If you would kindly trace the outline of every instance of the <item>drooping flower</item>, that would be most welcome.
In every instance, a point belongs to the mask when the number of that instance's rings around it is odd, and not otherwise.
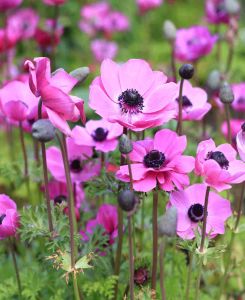
[[[101,62],[105,59],[107,58],[112,59],[114,59],[117,54],[118,50],[118,46],[117,43],[101,39],[96,39],[91,42],[91,49],[94,57],[96,61]]]
[[[227,25],[229,22],[229,15],[225,7],[225,0],[206,0],[205,7],[206,17],[209,23],[214,24],[226,23]]]
[[[11,236],[15,236],[17,229],[19,226],[19,215],[17,209],[16,203],[6,195],[1,193],[0,198],[0,240],[4,239]]]
[[[231,184],[236,184],[245,181],[245,164],[241,161],[236,159],[236,152],[234,148],[229,144],[222,144],[217,147],[212,139],[211,139],[200,142],[198,146],[196,158],[195,163],[195,173],[200,176],[202,176],[206,184],[220,192],[221,191],[231,188]]]
[[[7,20],[7,25],[9,29],[12,32],[16,32],[16,35],[19,37],[18,40],[23,40],[31,38],[35,35],[36,29],[39,21],[39,17],[35,10],[34,10],[30,8],[25,8],[27,9],[21,9],[10,15]]]
[[[172,191],[175,187],[181,189],[189,184],[189,178],[187,174],[193,170],[194,166],[194,158],[190,156],[186,156],[182,155],[187,143],[186,136],[179,136],[174,132],[168,129],[164,129],[159,131],[155,134],[154,139],[149,139],[133,142],[133,150],[129,155],[131,162],[133,181],[133,188],[137,191],[148,192],[158,186],[160,188],[166,191]],[[121,166],[116,175],[121,181],[130,182],[128,167],[126,164],[125,166]]]
[[[43,2],[44,4],[53,6],[56,5],[62,5],[69,0],[43,0]]]
[[[73,130],[73,136],[74,140],[77,145],[81,145],[94,147],[98,151],[107,152],[115,150],[118,144],[117,138],[122,134],[123,130],[122,126],[116,123],[111,123],[105,120],[101,119],[102,120],[91,120],[86,123],[85,127],[76,126]]]
[[[89,241],[89,235],[93,235],[94,229],[98,226],[102,227],[105,231],[104,234],[109,236],[108,237],[108,242],[110,245],[113,244],[118,234],[118,222],[117,207],[113,205],[109,204],[102,204],[98,210],[96,218],[94,219],[89,220],[86,225],[86,231],[81,231],[80,233],[85,241]]]
[[[236,137],[241,128],[242,124],[243,124],[244,120],[236,119],[232,119],[231,121],[230,119],[231,133],[232,141],[232,145],[236,150]],[[227,123],[225,120],[222,124],[221,129],[222,132],[225,137],[228,138],[228,128]]]
[[[90,87],[89,106],[95,110],[97,114],[111,122],[117,122],[123,126],[135,131],[139,131],[165,123],[174,117],[175,113],[175,96],[178,86],[174,83],[166,83],[167,78],[163,73],[156,71],[152,71],[149,65],[146,61],[138,59],[130,59],[125,63],[120,65],[107,58],[101,65],[101,76],[96,78]]]
[[[73,139],[68,137],[66,141],[67,141],[68,158],[69,160],[71,176],[72,181],[75,183],[85,182],[91,179],[95,176],[99,174],[100,170],[100,165],[94,161],[88,160],[92,155],[92,147],[86,146],[80,146],[76,144]],[[52,146],[47,149],[47,165],[49,170],[52,175],[57,181],[66,182],[65,172],[63,163],[62,156],[60,149],[54,146]]]
[[[212,51],[213,47],[216,42],[218,37],[215,35],[211,35],[207,27],[199,26],[191,26],[193,27],[178,29],[175,42],[175,54],[176,58],[182,62],[188,61],[193,62],[204,56],[208,55]]]
[[[205,200],[206,188],[207,188],[205,184],[195,184],[190,186],[184,190],[180,191],[175,191],[170,194],[170,200],[169,198],[168,208],[175,206],[177,209],[177,235],[184,239],[191,239],[195,237],[195,232],[198,228],[198,225],[203,221],[204,215],[204,204]],[[225,222],[232,214],[231,206],[229,201],[223,198],[219,195],[211,191],[209,194],[208,206],[207,211],[207,221],[206,234],[211,238],[213,238],[219,234],[224,234],[225,230]]]
[[[143,13],[161,6],[163,2],[163,0],[136,0],[136,2],[138,6],[140,12]]]
[[[15,8],[15,7],[19,6],[22,2],[22,0],[1,0],[0,3],[0,12],[3,12],[9,9]]]
[[[84,123],[85,119],[84,110],[83,106],[84,101],[77,97],[69,95],[70,92],[76,84],[79,81],[67,73],[64,69],[59,69],[53,74],[51,74],[50,63],[50,59],[43,57],[35,58],[34,61],[26,61],[25,65],[29,68],[29,72],[30,76],[29,80],[30,88],[36,97],[41,97],[43,105],[45,108],[49,119],[53,124],[57,128],[66,135],[70,135],[71,131],[67,121],[77,121],[81,118]]]
[[[241,159],[245,162],[245,122],[244,122],[241,127],[241,129],[238,133],[236,139],[236,143],[239,154]]]
[[[189,81],[185,81],[183,88],[182,104],[183,109],[182,110],[182,119],[185,120],[201,120],[207,113],[211,108],[211,104],[207,103],[208,98],[207,93],[202,89],[198,87],[192,87],[191,83]],[[176,93],[176,100],[178,103],[179,99],[179,93]],[[178,105],[177,106],[177,117],[178,115],[178,110],[179,112]],[[179,87],[180,83],[178,83]]]

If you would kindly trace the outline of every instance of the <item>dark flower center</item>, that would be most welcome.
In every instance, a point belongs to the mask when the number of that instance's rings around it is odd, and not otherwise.
[[[133,89],[128,89],[122,93],[119,97],[118,99],[121,110],[124,113],[136,114],[142,112],[144,105],[143,106],[144,101],[143,97],[139,94],[137,90]]]
[[[67,201],[67,197],[64,195],[59,195],[54,198],[54,203],[57,204],[61,204],[62,202],[66,202]]]
[[[216,6],[215,10],[217,14],[221,14],[222,12],[222,14],[226,12],[225,5],[224,3],[220,3]]]
[[[148,168],[152,168],[157,169],[161,168],[163,164],[165,161],[165,155],[161,152],[157,150],[152,150],[146,155],[145,156],[143,161],[144,165]]]
[[[207,158],[208,159],[212,159],[216,161],[220,166],[223,169],[228,169],[229,165],[229,162],[223,153],[219,151],[216,151],[212,152],[212,151],[208,153]]]
[[[245,98],[244,97],[240,97],[237,101],[238,104],[244,104],[245,102]]]
[[[29,124],[29,125],[33,125],[35,121],[34,117],[33,119],[29,119],[27,120]]]
[[[198,222],[203,220],[204,214],[204,208],[201,204],[197,203],[192,205],[191,205],[188,211],[188,216],[192,222]]]
[[[108,134],[108,130],[101,127],[99,127],[92,133],[92,137],[95,141],[99,142],[103,142],[102,141],[106,140]]]
[[[243,133],[244,131],[245,133],[245,122],[244,122],[241,127]]]
[[[185,108],[191,107],[192,105],[192,103],[187,96],[182,96],[182,106]],[[179,98],[176,98],[176,101],[179,102]]]
[[[149,276],[149,271],[145,268],[142,267],[138,268],[138,269],[134,271],[134,281],[136,285],[143,285],[148,282]]]
[[[70,166],[71,172],[77,173],[81,172],[83,168],[82,163],[80,160],[81,159],[75,159],[70,162]]]
[[[4,219],[6,216],[6,214],[2,214],[0,217],[0,224],[1,226]]]

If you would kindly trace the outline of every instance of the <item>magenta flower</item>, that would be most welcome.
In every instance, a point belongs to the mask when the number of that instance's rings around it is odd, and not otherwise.
[[[123,132],[123,127],[116,123],[111,123],[105,120],[101,119],[102,120],[91,120],[86,123],[85,127],[76,126],[73,130],[73,136],[74,140],[77,145],[81,145],[94,147],[98,151],[105,152],[114,151],[119,143],[117,139]]]
[[[39,17],[37,13],[32,9],[29,8],[25,9],[21,9],[16,12],[7,18],[7,25],[11,31],[12,32],[16,32],[16,36],[17,34],[19,36],[19,40],[23,40],[31,38],[35,35],[36,29],[39,21]]]
[[[193,62],[204,56],[209,54],[212,50],[214,45],[216,42],[218,37],[215,35],[211,35],[207,27],[199,26],[193,26],[189,28],[178,29],[175,44],[175,55],[177,59],[183,62],[188,61]]]
[[[233,119],[231,121],[230,119],[231,133],[232,141],[232,145],[236,150],[236,137],[241,128],[242,125],[244,121],[245,120]],[[227,123],[225,120],[222,124],[221,129],[222,132],[225,137],[228,138],[228,128]]]
[[[166,83],[167,77],[161,72],[154,72],[146,61],[138,59],[130,59],[125,63],[120,65],[106,58],[101,65],[101,76],[96,78],[90,87],[90,96],[89,104],[91,108],[95,110],[97,114],[111,122],[117,122],[123,126],[135,131],[140,131],[148,128],[157,126],[167,122],[175,116],[175,97],[177,89],[176,83]]]
[[[100,165],[95,162],[91,160],[86,160],[92,156],[92,147],[86,146],[82,146],[76,145],[72,138],[67,138],[68,159],[70,163],[71,179],[75,183],[85,182],[98,175],[100,171]],[[47,149],[47,162],[48,168],[53,177],[58,181],[66,182],[65,173],[62,159],[62,155],[60,149],[54,146],[52,146]]]
[[[0,198],[0,240],[4,239],[11,236],[15,236],[17,229],[19,226],[19,215],[17,209],[16,203],[6,195],[1,193]]]
[[[107,58],[112,59],[117,55],[118,50],[118,46],[116,42],[111,42],[106,40],[100,39],[96,39],[91,42],[91,49],[94,57],[96,61],[101,62],[105,59]]]
[[[220,192],[227,189],[231,188],[231,184],[235,184],[243,182],[245,179],[245,164],[241,161],[236,159],[236,152],[232,146],[228,144],[222,144],[217,147],[212,139],[211,139],[200,142],[198,146],[196,158],[195,163],[195,173],[198,175],[203,177],[206,184]]]
[[[233,100],[232,105],[233,109],[239,112],[245,112],[245,82],[241,82],[243,83],[233,84],[232,87],[234,95],[234,102]]]
[[[121,32],[126,31],[129,29],[130,25],[128,17],[126,16],[122,13],[118,11],[111,11],[103,20],[102,27],[104,32],[108,34],[111,34],[115,32]]]
[[[239,154],[241,159],[245,162],[245,122],[244,122],[241,127],[241,129],[238,133],[236,139],[236,143]]]
[[[228,24],[229,22],[229,15],[226,10],[225,7],[225,0],[206,0],[205,9],[206,13],[206,17],[209,23],[216,24],[224,23]]]
[[[108,237],[108,242],[110,245],[113,244],[118,234],[118,222],[117,207],[113,205],[109,204],[102,204],[98,210],[96,218],[94,219],[89,220],[86,225],[86,231],[80,231],[80,233],[85,241],[89,241],[89,235],[93,235],[94,229],[98,226],[100,226],[105,230],[104,234],[109,236]]]
[[[143,13],[161,6],[163,2],[163,0],[136,0],[136,2],[138,6],[140,12]]]
[[[203,222],[204,212],[204,205],[206,189],[206,184],[195,184],[190,186],[184,190],[180,191],[175,191],[171,193],[168,208],[174,205],[177,209],[177,235],[184,239],[193,239],[195,236],[195,232],[198,228],[199,223]],[[231,206],[229,201],[223,198],[217,194],[211,191],[209,194],[209,199],[207,211],[208,213],[207,218],[207,222],[206,235],[209,235],[210,238],[213,238],[219,234],[224,234],[225,230],[225,222],[232,214]]]
[[[77,97],[68,95],[77,82],[77,80],[71,76],[62,69],[58,69],[55,73],[51,75],[50,62],[49,58],[40,58],[35,58],[33,62],[30,61],[26,61],[25,65],[29,68],[30,78],[29,84],[32,91],[36,97],[41,97],[43,105],[45,108],[48,116],[53,125],[66,135],[70,135],[71,131],[67,122],[68,121],[77,121],[81,118],[84,123],[85,119],[83,104],[84,104],[83,100]]]
[[[202,89],[197,87],[193,88],[190,82],[186,81],[185,82],[183,88],[183,94],[182,98],[183,104],[182,116],[183,120],[201,120],[208,112],[211,108],[211,104],[208,103],[208,97],[206,92]],[[176,95],[176,100],[178,103],[179,99],[179,92],[177,92]],[[178,110],[179,112],[178,105],[176,106],[177,110],[177,117],[178,115]],[[178,83],[178,88],[180,84],[181,83]]]
[[[0,53],[2,52],[6,52],[6,50],[12,49],[16,44],[19,38],[19,33],[15,32],[17,31],[12,31],[8,26],[5,28],[0,28]]]
[[[4,86],[0,91],[0,109],[9,121],[22,122],[26,120],[35,118],[36,113],[38,104],[38,101],[31,91],[28,83],[24,83],[20,81],[11,81]]]
[[[133,188],[137,191],[148,192],[158,186],[165,191],[172,191],[175,187],[181,189],[185,186],[189,185],[189,178],[187,174],[193,170],[194,166],[194,157],[181,155],[187,146],[186,136],[179,136],[174,132],[168,129],[164,129],[159,131],[155,134],[154,139],[147,139],[139,141],[133,143],[133,151],[129,154],[132,164]],[[126,182],[130,181],[128,169],[127,165],[120,167],[119,171],[116,174],[119,179]]]
[[[62,5],[69,0],[43,0],[43,2],[44,4],[53,6],[56,5]]]
[[[22,2],[22,0],[1,0],[0,3],[0,12],[3,12],[9,9],[15,8],[15,7],[19,6]]]

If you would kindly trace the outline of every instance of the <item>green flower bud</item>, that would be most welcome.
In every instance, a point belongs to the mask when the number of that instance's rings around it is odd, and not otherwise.
[[[171,237],[176,235],[177,221],[177,208],[173,206],[171,207],[170,207],[160,219],[158,222],[158,231],[160,236],[164,236],[165,235]]]
[[[32,134],[33,138],[38,140],[38,141],[46,143],[54,139],[55,137],[55,128],[52,124],[48,119],[39,119],[41,120],[37,120],[32,126]]]
[[[122,210],[129,212],[133,210],[137,202],[136,197],[134,192],[129,190],[123,190],[119,193],[118,198],[118,203]]]
[[[128,154],[133,151],[133,146],[131,140],[127,137],[128,136],[124,134],[120,137],[119,144],[119,151],[123,154]]]
[[[164,36],[165,36],[167,40],[172,41],[174,41],[176,38],[176,28],[173,22],[169,20],[166,20],[163,24],[163,30]]]
[[[83,83],[86,79],[90,73],[90,69],[87,67],[81,67],[79,68],[78,68],[69,73],[71,76],[77,79],[79,83]]]
[[[225,103],[232,103],[234,99],[234,94],[232,89],[228,82],[223,82],[221,85],[219,93],[219,97],[222,102]]]

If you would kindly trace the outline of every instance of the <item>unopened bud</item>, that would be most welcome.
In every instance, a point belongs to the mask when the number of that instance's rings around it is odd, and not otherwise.
[[[173,22],[169,20],[166,20],[163,24],[163,30],[164,36],[165,36],[167,40],[172,41],[174,41],[176,38],[176,28]]]
[[[79,68],[78,68],[69,73],[71,76],[77,79],[79,83],[83,83],[86,79],[90,73],[90,69],[87,67],[81,67]]]
[[[232,103],[234,99],[234,95],[233,91],[231,87],[228,83],[229,82],[223,82],[221,85],[219,95],[220,100],[224,103]]]
[[[37,120],[32,126],[32,135],[34,139],[36,139],[41,142],[48,142],[54,139],[55,137],[55,128],[52,124],[48,119],[39,119],[41,120]]]
[[[118,203],[122,210],[129,212],[133,210],[137,201],[136,197],[134,192],[129,190],[123,190],[119,193],[118,198]]]
[[[193,65],[189,64],[185,64],[181,66],[179,70],[179,75],[180,75],[182,79],[187,79],[187,80],[192,78],[194,74],[194,69]]]
[[[123,154],[128,154],[133,151],[133,146],[131,140],[127,137],[128,136],[124,134],[120,137],[119,142],[119,151]]]
[[[212,91],[216,91],[220,89],[221,81],[221,74],[218,70],[214,70],[210,72],[208,76],[207,83],[208,88]]]
[[[171,237],[176,235],[177,221],[177,208],[173,206],[171,207],[170,207],[160,219],[158,222],[158,231],[160,236],[164,236],[165,235]]]
[[[224,3],[224,7],[228,14],[233,15],[234,15],[238,14],[240,10],[240,6],[239,1],[235,0],[225,0]]]

